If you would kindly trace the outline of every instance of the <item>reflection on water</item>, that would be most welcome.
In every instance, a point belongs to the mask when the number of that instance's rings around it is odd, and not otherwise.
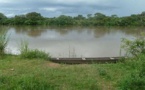
[[[6,50],[7,52],[15,54],[19,54],[19,45],[21,40],[27,40],[29,43],[29,47],[33,49],[36,49],[43,50],[50,53],[51,56],[56,57],[104,57],[111,56],[109,57],[116,56],[120,56],[120,52],[121,38],[125,38],[132,39],[138,36],[140,32],[141,32],[145,31],[145,29],[144,27],[138,28],[140,27],[129,27],[131,28],[123,27],[124,28],[116,27],[69,27],[57,27],[37,26],[10,26],[12,27],[4,26],[0,26],[1,29],[9,31],[7,33],[7,35],[10,35],[10,39]],[[123,51],[121,55],[123,55],[124,52]]]

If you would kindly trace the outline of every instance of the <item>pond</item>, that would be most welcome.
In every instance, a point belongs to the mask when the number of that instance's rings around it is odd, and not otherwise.
[[[29,44],[29,48],[34,49],[38,49],[47,52],[53,57],[109,57],[124,56],[124,52],[121,48],[121,42],[122,38],[133,39],[139,36],[140,32],[141,32],[145,31],[145,28],[143,27],[57,27],[39,26],[0,26],[1,30],[6,30],[9,37],[9,41],[7,46],[6,48],[6,52],[9,53],[16,54],[20,54],[19,48],[20,50],[20,45],[21,41],[27,41]]]

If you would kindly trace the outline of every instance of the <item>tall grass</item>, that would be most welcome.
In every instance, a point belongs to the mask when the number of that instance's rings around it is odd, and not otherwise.
[[[50,59],[50,58],[49,54],[43,51],[41,51],[37,49],[30,49],[28,46],[28,42],[26,41],[21,41],[20,49],[21,55],[20,53],[21,58],[35,59],[37,58],[40,59],[38,58],[43,59]]]
[[[8,41],[8,37],[6,36],[6,32],[2,32],[1,34],[0,32],[0,56],[3,56],[5,53],[5,49],[7,45]]]

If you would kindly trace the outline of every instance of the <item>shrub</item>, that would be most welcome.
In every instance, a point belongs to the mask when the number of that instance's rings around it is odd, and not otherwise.
[[[136,72],[132,73],[132,74],[128,76],[119,83],[119,89],[122,90],[145,90],[145,78],[139,76],[138,72],[134,73]]]
[[[126,55],[128,56],[132,55],[130,56],[138,56],[140,54],[145,54],[145,39],[144,35],[139,36],[141,37],[134,39],[136,40],[129,40],[124,38],[123,40],[122,38],[122,48],[126,51]]]
[[[106,76],[107,74],[107,72],[103,69],[98,69],[99,75],[102,76]]]
[[[119,81],[119,89],[122,90],[145,90],[145,38],[143,37],[139,37],[141,38],[138,38],[132,41],[127,39],[123,39],[123,47],[127,52],[128,55],[134,56],[136,57],[130,58],[132,59],[126,61],[126,66],[129,67],[131,68],[129,68],[131,72],[127,77],[122,79],[120,83]]]
[[[135,62],[131,62],[134,63],[134,68],[130,69],[131,73],[124,78],[120,81],[119,82],[119,90],[145,90],[145,63],[144,63],[141,61],[138,62],[138,64],[137,62],[135,66]],[[137,58],[136,62],[138,60]]]
[[[8,42],[8,39],[6,35],[6,32],[2,32],[1,34],[0,32],[0,56],[2,56],[6,53],[4,51]]]
[[[21,56],[20,54],[21,58],[35,59],[33,58],[44,59],[49,59],[50,58],[49,54],[43,51],[37,50],[39,49],[35,49],[33,50],[29,49],[28,44],[27,42],[21,42],[21,49],[20,47]]]

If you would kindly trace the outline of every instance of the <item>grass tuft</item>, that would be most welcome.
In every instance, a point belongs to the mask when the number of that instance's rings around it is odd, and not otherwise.
[[[50,58],[49,54],[43,51],[37,50],[39,49],[35,49],[33,50],[29,49],[28,44],[28,42],[24,41],[22,43],[21,41],[20,53],[21,51],[20,57],[22,58],[33,59],[37,59],[35,58],[40,59],[45,59],[45,60]]]

